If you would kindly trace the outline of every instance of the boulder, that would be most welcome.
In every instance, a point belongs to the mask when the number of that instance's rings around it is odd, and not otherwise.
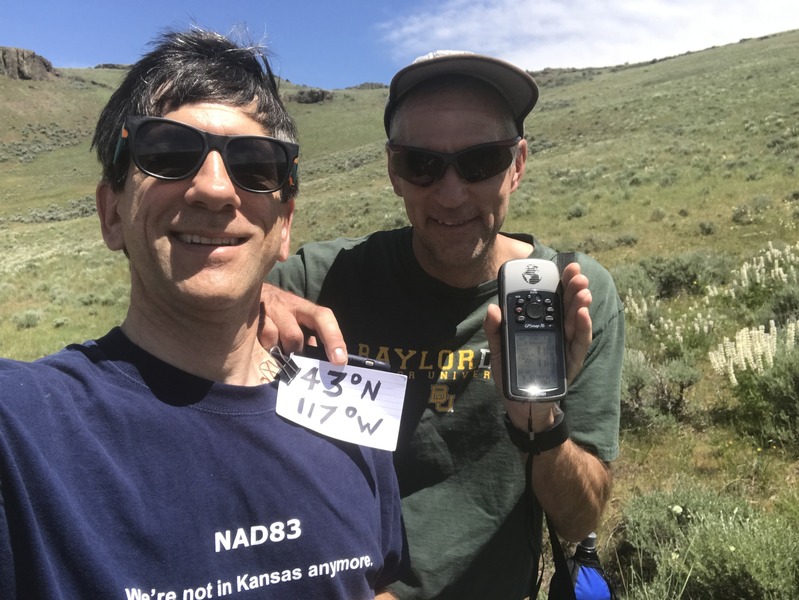
[[[12,79],[31,80],[47,80],[58,76],[58,73],[53,67],[50,61],[30,50],[11,47],[6,47],[0,46],[0,76],[4,76]]]

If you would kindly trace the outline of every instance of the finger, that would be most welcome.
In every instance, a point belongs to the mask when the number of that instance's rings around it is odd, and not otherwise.
[[[577,311],[574,321],[574,328],[575,332],[573,338],[567,342],[567,379],[570,384],[581,370],[583,364],[592,340],[592,324],[589,311],[587,306],[583,306]]]
[[[262,288],[261,299],[265,316],[259,332],[259,340],[261,329],[267,325],[277,330],[279,342],[285,352],[301,352],[304,347],[307,331],[313,331],[325,348],[328,359],[335,364],[344,365],[347,361],[346,345],[337,322],[331,310],[317,305],[307,300],[273,286],[265,284]],[[274,334],[266,332],[264,337],[271,342],[274,338]]]
[[[581,274],[581,265],[577,262],[571,262],[564,268],[562,276],[563,285],[566,286],[571,279],[575,276]]]
[[[305,341],[305,333],[291,313],[273,313],[269,319],[274,325],[278,332],[280,346],[285,353],[301,352],[304,347]]]
[[[284,310],[280,310],[278,305],[273,300],[275,296],[267,296],[271,300],[269,309],[265,306],[264,297],[263,293],[259,309],[258,336],[259,341],[264,348],[270,349],[276,345],[280,345],[283,350],[288,353],[300,351],[303,346],[304,334],[296,320],[292,315]]]
[[[537,429],[545,428],[544,422],[551,417],[553,402],[524,402],[512,401],[505,398],[502,377],[502,348],[501,335],[502,319],[500,307],[491,303],[488,308],[483,324],[487,339],[491,358],[491,371],[499,396],[502,400],[509,417],[514,426],[522,430],[527,430],[530,422],[534,423]]]
[[[577,316],[581,311],[590,307],[592,302],[592,294],[590,290],[586,289],[582,289],[572,295],[569,304],[564,306],[564,335],[567,343],[572,342],[578,334],[583,336],[584,332],[581,327],[585,323]]]
[[[279,332],[277,327],[271,319],[262,314],[259,324],[258,336],[259,342],[264,348],[269,349],[273,347],[279,343]]]
[[[309,303],[303,306],[297,314],[298,321],[304,326],[314,331],[316,339],[325,349],[328,360],[333,364],[342,365],[347,364],[347,355],[346,344],[336,318],[330,309]]]
[[[562,289],[564,309],[568,312],[570,309],[574,314],[586,299],[585,297],[577,299],[584,290],[588,290],[589,286],[589,281],[587,277],[581,274],[578,263],[572,263],[564,270],[564,274],[562,280]],[[579,302],[575,307],[575,301]]]
[[[566,266],[563,272],[562,281],[564,316],[564,334],[566,345],[567,380],[570,384],[580,371],[592,340],[592,325],[589,310],[592,300],[588,278],[581,273],[581,269],[579,263],[573,262]]]
[[[564,317],[564,332],[567,340],[573,340],[575,333],[575,326],[577,313],[581,308],[590,306],[592,298],[589,288],[589,281],[587,277],[581,273],[579,264],[575,263],[571,263],[564,270],[562,282]]]

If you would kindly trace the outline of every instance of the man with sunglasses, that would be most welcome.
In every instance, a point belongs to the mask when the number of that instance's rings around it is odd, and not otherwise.
[[[263,293],[268,316],[265,339],[278,334],[288,348],[301,348],[303,330],[313,329],[335,361],[345,350],[386,361],[409,377],[399,442],[395,457],[411,554],[411,573],[389,589],[397,598],[476,599],[519,599],[531,593],[532,554],[540,554],[525,497],[525,467],[518,450],[535,453],[531,474],[534,493],[562,536],[577,541],[595,529],[610,491],[611,478],[607,463],[617,456],[620,385],[624,330],[622,306],[608,272],[585,254],[564,269],[563,281],[570,389],[560,408],[552,403],[525,404],[506,401],[498,390],[500,349],[497,271],[506,260],[529,257],[552,259],[556,254],[531,235],[501,233],[511,196],[524,176],[528,155],[523,122],[537,101],[539,89],[528,73],[504,61],[471,53],[445,52],[424,56],[394,75],[384,115],[389,177],[395,193],[403,199],[411,227],[373,233],[365,238],[308,244],[270,274],[268,281],[318,304],[312,304],[267,285]]]
[[[250,598],[370,598],[397,578],[407,561],[398,490],[390,454],[320,436],[276,415],[278,363],[257,341],[261,284],[274,262],[286,258],[296,192],[297,131],[281,100],[267,59],[258,47],[240,47],[221,35],[199,29],[166,35],[129,72],[100,115],[93,140],[104,172],[96,192],[102,235],[108,247],[128,255],[131,288],[129,309],[123,323],[100,339],[74,345],[32,364],[0,359],[0,598],[122,598],[144,600],[238,596]]]

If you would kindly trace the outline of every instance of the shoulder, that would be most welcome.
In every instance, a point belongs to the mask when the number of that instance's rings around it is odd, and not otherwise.
[[[34,380],[42,383],[50,380],[59,378],[62,372],[62,368],[65,362],[69,362],[69,359],[62,354],[66,351],[63,350],[57,353],[38,360],[29,362],[10,359],[0,359],[0,379],[7,385],[15,381],[19,381]]]
[[[0,362],[0,427],[5,435],[15,428],[37,430],[59,413],[58,405],[65,401],[70,385],[62,370],[45,360],[30,362],[4,360]]]
[[[6,359],[0,359],[0,397],[5,402],[24,396],[41,398],[46,400],[56,398],[46,390],[58,389],[62,391],[73,386],[80,387],[85,386],[86,379],[91,377],[92,365],[97,362],[96,354],[100,351],[93,342],[71,345],[60,351],[35,361],[29,362]]]
[[[574,256],[574,260],[580,265],[581,271],[589,280],[589,287],[592,291],[601,290],[612,295],[616,295],[616,287],[610,272],[598,261],[592,257],[581,252],[568,252]],[[535,238],[529,238],[532,239],[535,247],[532,257],[550,260],[554,260],[559,253],[554,249],[543,244]]]
[[[336,239],[318,242],[313,242],[302,245],[299,250],[285,261],[276,264],[267,277],[269,282],[309,298],[314,298],[322,281],[328,277],[330,269],[334,266],[349,270],[364,266],[368,261],[383,260],[389,256],[401,255],[404,245],[410,246],[410,227],[392,230],[375,232],[361,237]]]
[[[573,252],[574,260],[580,265],[581,273],[589,279],[589,289],[592,295],[592,301],[590,312],[596,328],[603,329],[606,324],[616,319],[623,311],[623,305],[616,288],[615,283],[608,269],[593,257],[581,252]],[[558,252],[534,239],[535,249],[532,257],[554,260]]]
[[[577,252],[575,258],[581,268],[581,272],[589,278],[589,286],[593,289],[601,288],[615,295],[616,291],[615,283],[609,271],[602,264],[592,257],[583,253]]]
[[[0,359],[0,397],[11,394],[15,381],[21,382],[35,377],[36,368],[34,363],[23,362],[10,359]]]
[[[326,241],[309,243],[301,246],[297,253],[301,256],[336,256],[343,251],[349,251],[357,249],[372,250],[379,248],[392,248],[402,243],[405,238],[410,239],[410,227],[405,228],[374,232],[364,236],[352,238],[344,237]]]
[[[619,296],[612,276],[608,270],[595,259],[582,253],[576,253],[575,258],[581,268],[581,273],[588,278],[592,299],[589,310],[593,324],[594,336],[610,328],[623,327],[623,319],[624,306]]]

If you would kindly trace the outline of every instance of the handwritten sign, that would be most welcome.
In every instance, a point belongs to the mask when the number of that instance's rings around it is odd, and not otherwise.
[[[373,369],[350,366],[337,366],[325,361],[293,355],[292,359],[299,370],[290,383],[280,380],[276,409],[277,414],[289,420],[326,436],[356,444],[392,451],[396,449],[407,377],[399,374]]]

